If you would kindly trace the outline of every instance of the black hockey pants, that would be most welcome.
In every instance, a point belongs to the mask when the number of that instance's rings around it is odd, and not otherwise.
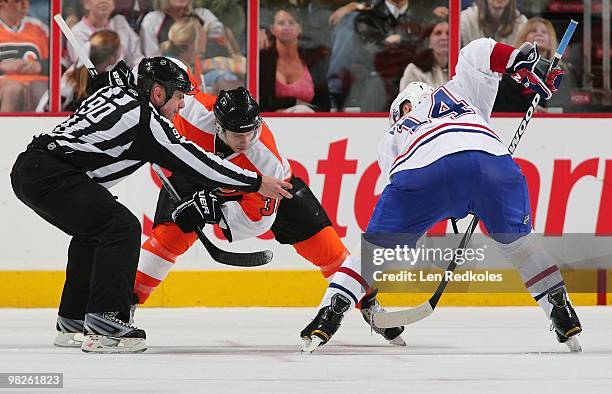
[[[16,196],[45,220],[72,236],[69,248],[65,283],[58,315],[68,318],[83,319],[86,312],[118,311],[122,319],[127,322],[139,256],[141,237],[141,229],[139,221],[126,207],[119,203],[109,191],[92,180],[81,170],[42,149],[30,148],[18,156],[11,173],[11,183]]]

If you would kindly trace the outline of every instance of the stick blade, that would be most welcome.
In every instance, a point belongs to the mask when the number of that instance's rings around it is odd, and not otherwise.
[[[376,327],[385,328],[398,327],[411,324],[421,320],[432,314],[434,310],[428,301],[416,307],[400,311],[376,313],[373,317],[373,322]]]
[[[216,256],[211,253],[211,257],[218,262],[227,265],[241,267],[257,267],[270,263],[273,257],[273,253],[269,250],[249,253],[237,253],[220,250]]]

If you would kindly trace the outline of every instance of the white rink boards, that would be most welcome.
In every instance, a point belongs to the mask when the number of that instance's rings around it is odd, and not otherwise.
[[[514,156],[529,168],[526,174],[536,206],[532,206],[536,232],[593,233],[599,230],[612,234],[612,223],[605,217],[612,214],[612,188],[603,187],[612,183],[612,144],[610,138],[612,118],[533,118]],[[381,193],[384,182],[378,175],[376,162],[378,142],[388,126],[387,118],[333,118],[269,117],[266,121],[275,134],[279,148],[295,164],[298,175],[306,174],[313,192],[320,199],[346,245],[352,247],[358,242],[361,231],[366,226],[374,204],[374,195]],[[18,153],[24,150],[32,136],[52,127],[63,118],[3,118],[2,123],[4,130],[19,130],[8,134],[0,148],[0,209],[6,222],[13,225],[0,227],[0,237],[7,246],[0,255],[0,270],[64,270],[69,238],[46,223],[15,198],[10,185],[9,174]],[[110,190],[141,220],[144,228],[153,216],[159,190],[146,166]],[[277,270],[281,269],[298,270],[310,269],[311,265],[296,254],[292,248],[279,246],[274,240],[247,240],[230,245],[218,239],[207,229],[212,240],[222,247],[240,251],[271,249],[275,255],[273,262],[261,269]],[[229,268],[208,262],[205,250],[198,245],[182,257],[177,270],[218,270]],[[492,125],[506,144],[521,121],[517,118],[492,118]],[[563,185],[569,171],[574,171],[580,166],[581,175],[568,191]]]
[[[0,372],[64,372],[64,392],[225,393],[486,393],[609,393],[612,386],[612,342],[610,335],[612,324],[612,309],[603,307],[577,308],[585,330],[580,338],[584,351],[580,354],[568,354],[564,345],[557,344],[540,308],[438,308],[430,318],[407,328],[404,335],[408,344],[406,348],[391,347],[380,338],[370,336],[369,329],[355,310],[348,315],[332,343],[309,356],[300,355],[298,333],[315,313],[314,308],[145,309],[137,311],[137,324],[147,330],[149,349],[146,353],[134,355],[87,355],[76,349],[53,348],[55,309],[0,309]],[[28,390],[12,390],[17,393]]]

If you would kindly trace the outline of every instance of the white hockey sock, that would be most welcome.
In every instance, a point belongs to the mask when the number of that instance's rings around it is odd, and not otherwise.
[[[526,261],[519,269],[520,274],[526,287],[536,301],[543,309],[547,317],[550,317],[552,306],[548,299],[548,293],[554,290],[565,286],[563,278],[556,264],[554,264],[554,259],[546,250],[542,250],[527,256]]]
[[[138,271],[142,272],[158,280],[163,281],[169,272],[173,267],[174,263],[167,260],[143,248],[142,248],[140,252],[140,256],[138,266]]]
[[[536,237],[531,233],[509,244],[500,245],[500,250],[505,257],[510,258],[518,265],[518,269],[522,279],[527,289],[549,318],[552,310],[552,305],[548,300],[548,294],[552,291],[561,287],[565,287],[563,278],[555,262],[555,258],[542,247]]]
[[[351,303],[351,307],[355,307],[361,300],[365,296],[369,286],[365,280],[361,276],[361,261],[359,255],[351,255],[347,257],[338,270],[333,276],[331,281],[321,302],[319,309],[324,307],[330,305],[331,299],[334,294],[340,293],[349,299]]]

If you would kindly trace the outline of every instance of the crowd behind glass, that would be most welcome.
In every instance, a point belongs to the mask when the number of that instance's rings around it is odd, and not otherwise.
[[[410,82],[421,81],[437,88],[449,79],[449,0],[381,0],[359,1],[331,0],[260,0],[258,39],[259,49],[259,98],[262,109],[267,112],[386,112],[398,92]],[[247,74],[247,0],[62,0],[62,14],[100,73],[109,69],[121,59],[134,68],[143,57],[164,55],[178,58],[188,65],[200,89],[210,93],[245,85]],[[43,112],[49,110],[49,0],[0,0],[0,112]],[[519,47],[525,41],[536,42],[545,57],[550,58],[571,17],[581,21],[584,13],[582,2],[563,0],[461,0],[460,37],[462,47],[476,38],[487,37]],[[610,112],[610,90],[602,89],[606,84],[603,57],[611,52],[602,47],[602,24],[610,20],[602,17],[601,6],[590,13],[592,29],[590,48],[583,49],[581,23],[561,65],[567,72],[561,90],[537,109],[541,112]],[[88,72],[80,63],[74,49],[62,40],[61,111],[73,111],[87,95]],[[524,112],[531,100],[531,93],[504,76],[500,81],[498,98],[494,112]],[[586,55],[590,68],[584,68]]]

